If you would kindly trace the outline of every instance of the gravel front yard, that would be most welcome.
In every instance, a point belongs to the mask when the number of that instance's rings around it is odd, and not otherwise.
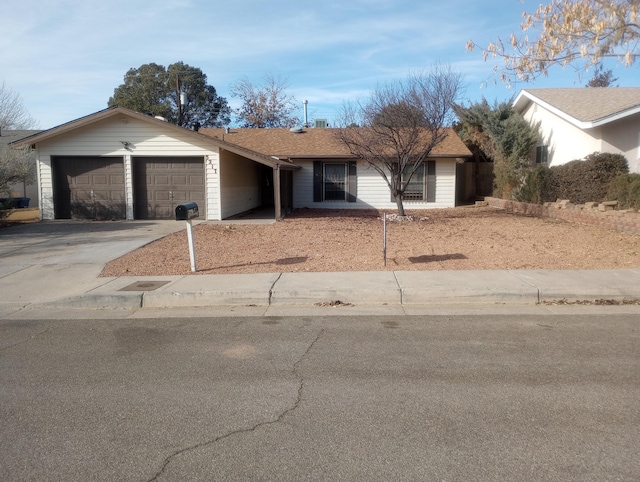
[[[516,215],[486,207],[471,206],[448,209],[409,211],[414,221],[387,221],[387,265],[383,260],[383,226],[381,214],[375,211],[297,210],[281,222],[263,225],[230,225],[202,223],[194,227],[198,274],[218,274],[272,272],[320,272],[394,270],[478,270],[501,269],[608,269],[640,267],[640,236],[589,226]],[[186,229],[165,237],[109,263],[101,276],[150,276],[191,274]]]

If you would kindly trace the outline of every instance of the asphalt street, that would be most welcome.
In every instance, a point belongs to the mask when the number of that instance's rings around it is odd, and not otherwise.
[[[198,318],[91,319],[104,313],[87,311],[85,319],[63,320],[0,319],[0,480],[136,480],[635,480],[640,475],[640,322],[636,314],[421,316],[274,316]]]

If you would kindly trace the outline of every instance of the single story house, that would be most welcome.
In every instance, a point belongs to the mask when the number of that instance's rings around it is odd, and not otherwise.
[[[36,151],[41,214],[42,219],[73,218],[98,219],[174,219],[175,206],[190,201],[198,203],[201,217],[208,220],[221,220],[260,207],[273,207],[275,219],[281,219],[290,209],[307,207],[395,209],[395,205],[383,180],[377,172],[353,158],[337,140],[332,129],[202,129],[198,132],[173,125],[162,120],[121,107],[112,107],[14,142],[15,146],[30,145]],[[472,155],[456,134],[451,129],[446,140],[435,149],[415,184],[411,200],[407,201],[407,208],[453,207],[455,203],[456,165]]]
[[[630,172],[640,173],[640,87],[615,87],[583,88],[547,88],[522,90],[514,101],[515,110],[531,123],[540,123],[541,137],[535,153],[535,163],[547,163],[551,166],[559,165],[578,159],[596,151],[622,154],[628,159]]]
[[[372,208],[377,209],[395,209],[396,205],[385,182],[379,173],[362,161],[355,159],[344,144],[337,137],[335,128],[310,128],[306,129],[200,129],[204,134],[279,160],[285,160],[300,167],[293,175],[292,204],[293,208],[323,208],[346,209]],[[456,205],[456,166],[472,155],[454,131],[449,128],[446,139],[434,149],[423,167],[411,180],[411,192],[405,193],[405,207],[418,209],[452,207]]]

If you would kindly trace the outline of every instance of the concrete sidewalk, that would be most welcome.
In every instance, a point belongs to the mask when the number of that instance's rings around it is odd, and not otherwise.
[[[475,303],[500,303],[533,304],[543,301],[566,301],[640,299],[640,270],[580,271],[505,271],[394,271],[327,273],[269,273],[249,275],[199,275],[185,276],[100,278],[81,287],[79,294],[49,301],[48,305],[58,307],[111,308],[173,308],[180,307],[313,305],[344,303],[359,305],[437,305]]]
[[[104,278],[98,277],[105,263],[171,232],[184,229],[184,224],[169,221],[151,222],[114,222],[108,223],[67,221],[38,223],[0,230],[0,312],[5,313],[29,307],[60,309],[84,308],[101,309],[179,308],[229,306],[304,306],[346,304],[373,306],[461,305],[468,304],[511,304],[530,305],[545,301],[578,301],[640,299],[640,268],[620,270],[590,271],[497,270],[489,271],[394,271],[327,273],[273,273],[242,275],[202,275]]]

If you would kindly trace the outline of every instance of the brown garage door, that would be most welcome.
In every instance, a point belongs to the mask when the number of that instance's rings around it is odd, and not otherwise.
[[[124,169],[122,158],[78,157],[59,157],[53,159],[54,205],[55,217],[59,219],[126,219]]]
[[[202,157],[167,158],[156,158],[133,157],[134,183],[134,219],[175,219],[175,207],[186,202],[194,201],[198,204],[201,215],[204,216],[205,204],[205,180],[204,161]]]

